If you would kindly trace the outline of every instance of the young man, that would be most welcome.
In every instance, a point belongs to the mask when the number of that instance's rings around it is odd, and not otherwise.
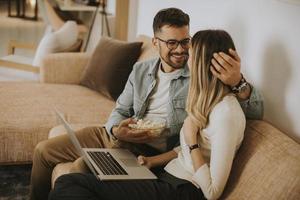
[[[83,147],[98,148],[108,148],[116,146],[127,148],[135,154],[149,156],[158,154],[172,149],[179,144],[179,133],[183,123],[187,115],[185,108],[189,82],[189,71],[187,66],[188,52],[190,45],[189,22],[189,16],[179,9],[174,8],[170,8],[159,11],[154,19],[153,26],[154,33],[153,44],[159,52],[159,58],[135,64],[127,82],[123,92],[117,100],[116,107],[112,112],[105,127],[90,127],[77,132],[77,136]],[[75,161],[77,164],[82,162],[76,162],[79,156],[67,135],[63,135],[58,137],[41,142],[37,146],[34,153],[31,181],[31,199],[46,199],[50,190],[51,175],[52,171],[56,164],[62,162]],[[259,119],[262,117],[263,105],[262,100],[258,92],[247,83],[240,73],[240,60],[236,52],[230,51],[232,55],[216,52],[212,61],[212,65],[211,69],[214,75],[226,84],[231,86],[241,101],[241,105],[247,117]],[[164,137],[158,138],[154,138],[145,131],[134,131],[129,128],[128,124],[136,122],[131,118],[143,118],[146,117],[164,117],[168,123],[164,133]]]

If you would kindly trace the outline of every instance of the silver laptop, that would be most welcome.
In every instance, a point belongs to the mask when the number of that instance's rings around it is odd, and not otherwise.
[[[55,110],[58,120],[63,124],[69,135],[73,144],[83,158],[85,162],[94,175],[98,177],[101,180],[118,180],[141,179],[158,179],[147,167],[140,165],[137,161],[137,157],[129,151],[125,149],[86,148],[82,148],[76,136],[75,132],[70,125],[65,119],[63,115],[56,108]]]

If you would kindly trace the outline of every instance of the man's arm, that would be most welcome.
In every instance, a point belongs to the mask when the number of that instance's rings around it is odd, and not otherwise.
[[[109,133],[112,138],[124,141],[135,143],[143,143],[148,142],[153,140],[153,136],[148,133],[148,131],[140,130],[133,130],[128,127],[128,124],[132,123],[136,123],[134,119],[131,118],[134,114],[133,106],[134,102],[134,93],[134,89],[133,85],[135,76],[135,67],[139,67],[137,63],[133,68],[132,72],[129,76],[128,80],[122,93],[117,100],[115,109],[112,112],[105,126],[107,133]]]
[[[238,55],[235,50],[229,49],[230,56],[222,52],[214,53],[214,57],[211,62],[212,63],[211,70],[214,76],[218,77],[222,82],[228,85],[232,88],[240,83],[240,82],[243,77],[240,71],[241,63],[240,57]],[[236,94],[238,98],[242,108],[245,114],[248,119],[263,119],[263,111],[264,111],[262,95],[254,87],[249,84],[247,84],[245,88],[237,93]]]
[[[239,94],[237,94],[239,101],[240,104],[246,116],[246,118],[251,119],[261,119],[263,118],[264,110],[263,100],[262,96],[258,90],[250,85],[249,83],[248,85],[250,92],[248,93],[250,93],[248,97],[244,99],[239,96]],[[243,95],[242,93],[241,96]]]
[[[109,134],[114,137],[112,133],[112,128],[119,125],[121,121],[122,121],[133,116],[133,86],[134,70],[134,66],[133,69],[128,79],[124,89],[120,96],[118,98],[116,104],[116,106],[111,113],[105,126],[106,129]]]

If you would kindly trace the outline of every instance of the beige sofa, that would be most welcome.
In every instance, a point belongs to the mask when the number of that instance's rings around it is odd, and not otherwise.
[[[86,53],[60,53],[50,55],[44,59],[43,64],[40,69],[40,82],[0,82],[0,164],[30,163],[32,160],[32,156],[34,148],[38,142],[47,139],[50,129],[59,125],[54,112],[53,107],[55,106],[64,113],[67,120],[73,124],[101,124],[105,123],[115,103],[100,94],[85,87],[79,85],[81,75],[91,55]],[[151,47],[151,41],[148,37],[140,36],[137,40],[144,42],[139,60],[141,61],[156,55],[156,52]]]
[[[279,200],[283,199],[290,200],[295,200],[300,199],[300,145],[273,126],[265,121],[253,120],[248,120],[243,143],[238,152],[234,161],[231,174],[221,199],[244,200],[266,200],[273,199]],[[54,169],[52,175],[52,187],[54,182],[59,176],[70,172],[71,163],[60,163]],[[62,127],[56,127],[50,131],[50,137],[53,137],[64,132]],[[83,126],[76,126],[77,130]]]
[[[41,83],[23,82],[25,83],[0,82],[0,164],[19,163],[31,162],[34,147],[39,141],[47,139],[49,132],[51,137],[63,133],[53,110],[53,105],[65,113],[66,119],[78,129],[86,126],[105,123],[115,103],[96,92],[82,86],[78,85],[82,72],[91,55],[83,53],[61,53],[51,55],[46,58],[41,69]],[[222,199],[300,199],[300,145],[280,131],[265,121],[247,121],[247,128],[244,141],[234,162],[232,171]],[[155,56],[149,38],[142,37],[138,40],[145,41],[139,61]],[[62,164],[53,171],[53,179],[68,170],[68,164]]]
[[[105,122],[115,104],[114,102],[103,97],[98,93],[77,84],[79,80],[79,75],[82,71],[84,66],[87,61],[89,56],[85,54],[75,53],[62,53],[58,54],[54,54],[46,58],[44,62],[45,66],[41,68],[42,74],[42,78],[41,83],[35,82],[0,82],[0,164],[21,163],[28,163],[32,161],[32,155],[34,148],[38,142],[47,139],[50,129],[59,125],[54,112],[53,107],[55,106],[65,114],[66,119],[75,124],[97,124]]]

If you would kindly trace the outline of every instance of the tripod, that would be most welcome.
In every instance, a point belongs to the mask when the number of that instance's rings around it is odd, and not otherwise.
[[[105,35],[104,34],[104,26],[107,26],[106,27],[107,34],[109,37],[111,36],[110,31],[107,15],[106,8],[106,0],[100,0],[100,2],[95,4],[93,4],[97,6],[97,7],[95,12],[94,13],[90,27],[88,32],[87,39],[85,43],[84,50],[85,52],[87,49],[87,48],[91,35],[92,30],[94,26],[95,21],[97,14],[99,11],[100,5],[102,9],[100,12],[101,16],[101,36]],[[94,1],[93,3],[95,3]],[[105,22],[105,25],[104,24]]]
[[[105,23],[107,34],[110,37],[111,36],[110,31],[108,20],[106,9],[107,4],[107,0],[100,0],[100,4],[102,8],[102,11],[100,12],[102,16],[101,23],[101,35],[104,35],[104,23]]]

